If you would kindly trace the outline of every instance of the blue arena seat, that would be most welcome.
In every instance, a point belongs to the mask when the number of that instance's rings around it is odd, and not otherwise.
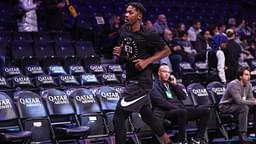
[[[75,111],[70,100],[65,92],[55,89],[49,89],[41,92],[41,95],[45,103],[45,105],[48,111],[48,116],[49,114],[51,124],[56,135],[55,139],[59,142],[63,141],[74,142],[74,141],[78,142],[79,140],[83,140],[88,136],[90,127],[86,126],[81,126],[75,113]]]
[[[37,144],[46,143],[51,143],[55,142],[54,137],[51,137],[54,135],[52,127],[50,126],[50,122],[48,118],[48,115],[41,98],[39,95],[33,92],[29,91],[21,91],[14,93],[14,100],[18,110],[20,120],[25,130],[31,130],[32,132],[32,139],[31,143],[39,143]]]
[[[109,135],[109,130],[104,116],[101,110],[97,99],[93,93],[88,89],[80,88],[76,89],[75,89],[70,93],[70,97],[74,105],[75,109],[80,121],[81,125],[88,126],[90,127],[90,131],[88,137],[92,144],[93,142],[94,141],[102,141],[111,144],[113,143],[111,138]]]
[[[5,144],[17,142],[20,143],[29,143],[31,139],[31,131],[24,131],[20,122],[18,115],[16,111],[16,108],[12,99],[6,94],[2,92],[0,92],[0,99],[1,103],[0,112],[1,116],[0,117],[0,141]]]

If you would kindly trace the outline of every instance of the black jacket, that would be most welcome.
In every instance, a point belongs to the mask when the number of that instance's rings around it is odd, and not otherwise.
[[[177,109],[184,106],[181,101],[182,100],[186,99],[186,95],[185,93],[179,85],[175,86],[170,84],[170,90],[172,93],[173,99],[168,99],[166,93],[167,90],[163,83],[163,82],[158,79],[156,79],[153,83],[153,87],[151,92],[150,95],[153,108],[155,107],[160,108],[167,110],[173,109]]]

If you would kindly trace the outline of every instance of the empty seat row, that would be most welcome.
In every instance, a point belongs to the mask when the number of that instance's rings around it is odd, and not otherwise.
[[[85,73],[77,77],[76,77],[72,75],[60,75],[59,77],[53,78],[52,76],[48,75],[40,75],[34,78],[30,78],[27,76],[23,76],[21,75],[6,79],[4,77],[0,77],[0,85],[1,91],[10,91],[18,89],[22,89],[23,90],[28,89],[37,91],[41,89],[50,88],[48,87],[60,88],[64,89],[74,87],[88,87],[106,85],[123,85],[124,81],[124,78],[120,76],[117,76],[113,73],[107,73],[100,75],[102,76],[97,76],[94,74]]]
[[[113,139],[110,137],[114,135],[114,130],[112,122],[113,114],[116,104],[120,97],[120,93],[115,89],[111,87],[106,86],[98,88],[95,92],[88,89],[81,88],[72,90],[70,90],[68,95],[63,91],[55,89],[49,89],[41,91],[39,95],[30,91],[19,91],[14,94],[14,100],[4,93],[0,93],[0,97],[2,101],[8,101],[8,103],[4,103],[1,108],[6,107],[15,111],[17,107],[17,113],[20,121],[25,130],[32,131],[31,138],[33,142],[47,142],[45,141],[57,142],[71,140],[81,140],[87,143],[88,142],[97,141],[101,140],[108,143],[113,143]],[[132,123],[127,123],[129,130],[132,126]],[[133,128],[129,132],[134,133]],[[3,109],[3,113],[7,109]],[[10,103],[13,105],[10,107]],[[9,120],[8,118],[3,120]],[[7,135],[7,130],[5,134]]]
[[[15,41],[49,41],[72,41],[70,34],[71,33],[65,32],[15,32],[5,31],[1,31],[0,34],[0,41],[8,41],[6,42]]]
[[[85,67],[81,65],[76,64],[69,66],[66,70],[63,66],[59,65],[51,65],[45,70],[40,66],[34,66],[21,67],[11,66],[3,67],[1,71],[2,72],[1,75],[7,78],[19,75],[26,75],[30,77],[38,76],[39,75],[48,74],[52,76],[66,75],[68,74],[77,76],[82,74],[85,73],[90,73],[98,75],[101,74],[106,73],[110,73],[121,74],[125,72],[125,71],[122,65],[116,64],[94,64],[88,65]]]

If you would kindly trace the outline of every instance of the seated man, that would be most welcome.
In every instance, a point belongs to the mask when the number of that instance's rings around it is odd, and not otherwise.
[[[195,138],[191,138],[192,142],[192,143],[201,144],[206,143],[205,138],[204,140],[204,135],[206,131],[209,118],[209,109],[204,107],[190,108],[189,109],[184,106],[180,100],[185,99],[186,95],[184,91],[183,91],[181,87],[179,87],[174,76],[170,75],[170,70],[168,66],[166,65],[161,65],[158,70],[158,79],[155,80],[153,84],[153,88],[151,92],[151,99],[153,107],[153,113],[158,120],[163,123],[164,119],[167,119],[174,122],[178,124],[178,129],[179,131],[178,136],[179,140],[182,144],[186,142],[185,137],[185,127],[187,120],[199,120],[199,126],[198,131]]]
[[[249,69],[245,67],[241,67],[238,71],[238,79],[236,79],[228,83],[227,87],[224,94],[221,99],[219,104],[219,108],[222,114],[223,113],[233,114],[237,116],[238,116],[239,130],[239,134],[240,142],[242,143],[246,143],[251,142],[247,137],[247,130],[248,120],[249,106],[255,106],[256,104],[256,100],[253,95],[252,90],[252,85],[250,82],[250,73]]]

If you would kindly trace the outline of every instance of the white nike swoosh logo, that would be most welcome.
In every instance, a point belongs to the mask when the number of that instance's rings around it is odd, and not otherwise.
[[[145,97],[147,95],[143,95],[145,96],[142,96],[138,98],[131,101],[128,101],[128,102],[124,100],[126,99],[122,98],[121,102],[121,106],[124,107],[126,107],[135,103]]]

